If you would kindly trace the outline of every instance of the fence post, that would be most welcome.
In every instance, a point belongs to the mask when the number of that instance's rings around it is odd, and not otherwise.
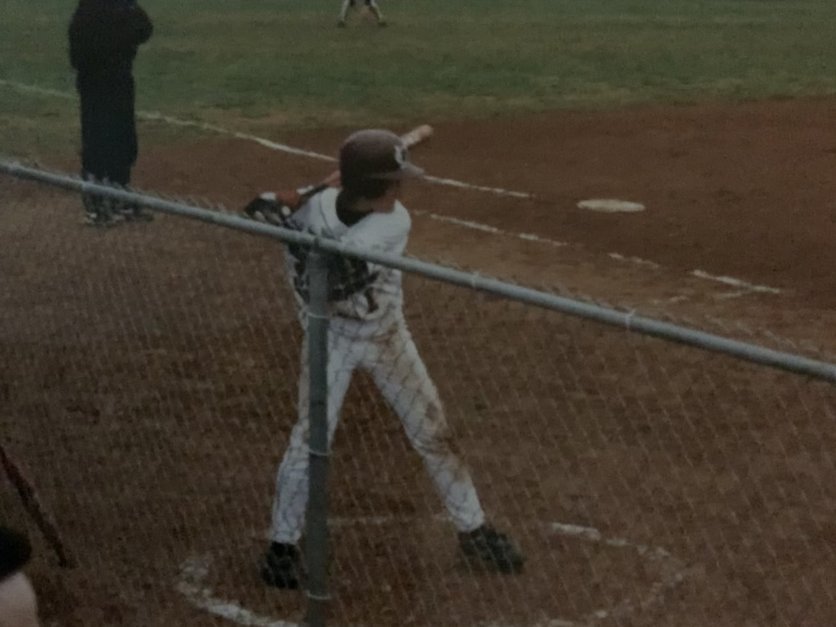
[[[305,554],[308,571],[307,595],[308,599],[306,624],[310,627],[325,627],[327,603],[329,599],[327,584],[328,546],[328,531],[327,522],[328,508],[327,475],[328,470],[327,379],[328,314],[327,304],[328,286],[327,254],[314,244],[308,257],[309,291],[310,297],[307,321],[310,395],[309,416],[310,423],[309,438],[309,494],[306,521],[306,547]]]

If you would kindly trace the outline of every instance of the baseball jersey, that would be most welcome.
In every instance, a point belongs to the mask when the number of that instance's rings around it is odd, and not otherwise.
[[[367,338],[385,334],[403,317],[402,273],[398,270],[362,260],[340,258],[330,264],[329,273],[331,283],[329,306],[331,317],[330,330],[350,337]],[[340,220],[337,213],[337,198],[340,190],[329,188],[307,200],[287,221],[287,227],[368,250],[398,255],[404,254],[411,226],[411,219],[406,209],[400,202],[396,202],[392,211],[387,213],[371,212],[350,227]],[[296,293],[300,316],[303,323],[307,312],[307,251],[300,246],[288,246],[286,257],[288,273]],[[346,275],[345,268],[351,267]]]

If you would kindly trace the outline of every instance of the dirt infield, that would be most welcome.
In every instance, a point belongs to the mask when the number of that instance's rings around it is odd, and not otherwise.
[[[835,623],[836,469],[836,393],[833,386],[409,277],[406,309],[419,346],[442,393],[456,435],[492,518],[516,536],[529,558],[525,575],[510,579],[472,569],[455,552],[455,536],[398,424],[362,376],[350,390],[333,457],[334,624],[528,627],[536,625],[823,625]],[[305,597],[263,589],[254,570],[269,515],[274,470],[293,420],[299,333],[279,268],[279,252],[271,242],[169,217],[104,233],[83,229],[76,197],[1,177],[0,263],[8,287],[0,295],[0,424],[13,452],[27,465],[82,565],[70,573],[58,571],[43,544],[32,570],[48,625],[270,625],[286,627],[301,620]],[[778,333],[806,354],[836,353],[836,249],[834,101],[818,100],[576,113],[436,124],[436,137],[413,155],[432,175],[533,194],[529,199],[423,182],[408,190],[406,205],[416,210],[410,254],[679,319],[691,318],[744,339],[787,345],[764,332]],[[328,164],[213,135],[174,146],[143,148],[134,183],[143,188],[241,206],[256,192],[320,179]],[[612,196],[646,204],[643,213],[598,214],[576,208],[578,200]],[[285,143],[333,155],[345,128],[279,138]],[[5,519],[32,530],[9,487],[0,481],[0,509]]]
[[[836,183],[830,175],[836,162],[832,99],[723,105],[639,108],[605,112],[557,112],[521,118],[436,124],[436,137],[414,151],[414,158],[433,175],[479,185],[528,192],[536,197],[527,200],[428,183],[414,185],[406,201],[411,208],[492,229],[476,230],[422,216],[416,217],[410,253],[534,285],[555,285],[644,310],[658,306],[672,314],[693,315],[699,304],[710,314],[769,330],[836,351],[832,313],[836,306],[834,230]],[[231,208],[243,205],[256,191],[319,180],[330,168],[329,164],[282,153],[250,142],[214,136],[162,151],[146,150],[137,169],[137,182],[147,187],[216,200]],[[346,129],[280,137],[284,143],[334,156]],[[601,214],[576,208],[581,199],[614,197],[644,203],[648,209],[641,213]],[[776,288],[780,295],[693,276],[695,271],[739,279],[748,286]],[[532,234],[564,247],[514,236]],[[459,246],[464,237],[471,245]]]

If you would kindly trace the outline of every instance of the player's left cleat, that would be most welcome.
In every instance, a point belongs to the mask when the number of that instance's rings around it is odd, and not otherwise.
[[[260,576],[266,585],[283,589],[298,589],[303,578],[303,569],[299,552],[295,545],[272,542],[260,564]]]
[[[464,554],[468,557],[477,559],[503,573],[518,573],[522,571],[525,558],[505,534],[498,532],[489,525],[485,524],[471,532],[460,532],[458,536],[460,546]]]

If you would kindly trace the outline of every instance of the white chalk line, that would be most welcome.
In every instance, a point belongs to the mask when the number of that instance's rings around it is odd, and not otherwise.
[[[659,269],[662,267],[655,262],[632,256],[626,256],[619,253],[609,253],[608,256],[613,259],[623,262],[627,262],[638,265],[649,267],[655,269]]]
[[[300,156],[336,163],[335,157],[298,148],[253,135],[202,122],[180,119],[157,112],[138,111],[136,115],[140,119],[163,122],[175,126],[195,128],[256,143],[270,149]],[[412,211],[418,215],[425,215],[431,219],[470,229],[556,247],[570,246],[569,243],[541,237],[534,234],[511,232],[480,223],[422,211]],[[752,292],[775,294],[780,294],[781,290],[772,287],[752,284],[732,277],[711,275],[700,270],[694,270],[690,274],[697,278],[723,283],[738,288],[736,291],[715,295],[716,299],[729,299],[744,296]],[[536,197],[531,193],[473,184],[453,179],[428,176],[424,179],[434,183],[470,190],[523,199],[531,199]],[[0,85],[18,90],[71,100],[76,98],[74,94],[22,83],[0,79]],[[646,267],[661,268],[657,263],[635,257],[625,256],[618,253],[608,253],[610,258]],[[679,302],[687,297],[675,296],[670,302]]]
[[[276,142],[254,135],[232,130],[216,125],[198,121],[181,119],[163,114],[159,112],[137,111],[136,115],[139,119],[162,122],[175,126],[194,128],[257,143],[270,149],[324,161],[333,162],[338,160],[332,156],[303,149]],[[437,177],[427,175],[424,179],[437,184],[519,198],[534,198],[533,194],[500,188],[472,184],[448,178]],[[75,99],[73,94],[56,90],[0,79],[0,85],[23,91],[67,99]]]
[[[448,178],[443,178],[430,175],[425,175],[423,179],[437,184],[461,188],[471,191],[480,191],[502,196],[506,196],[523,199],[531,199],[536,197],[533,193],[522,192],[495,187],[486,186],[468,183]]]
[[[436,214],[422,210],[410,210],[413,214],[421,216],[426,216],[431,219],[459,226],[466,228],[503,236],[511,235],[519,239],[536,242],[554,247],[561,247],[570,245],[566,242],[557,241],[544,238],[533,234],[523,233],[512,234],[495,227],[476,222],[461,219],[449,216],[445,216]]]
[[[137,112],[137,117],[149,121],[159,121],[170,125],[195,128],[247,141],[251,141],[270,149],[296,155],[303,156],[329,162],[337,162],[334,157],[294,147],[249,134],[235,131],[207,123],[180,119],[165,115],[158,112]]]
[[[197,608],[240,625],[262,627],[301,627],[298,623],[285,621],[259,615],[244,608],[236,602],[225,600],[214,596],[212,590],[203,583],[208,575],[212,561],[209,556],[191,558],[182,564],[178,582],[176,584],[176,590],[186,597]]]
[[[40,94],[70,100],[75,100],[75,95],[74,94],[62,91],[11,81],[0,79],[0,86],[10,87],[16,90]]]
[[[733,277],[718,275],[713,275],[701,270],[693,270],[688,275],[701,279],[721,283],[738,289],[734,291],[715,295],[715,299],[727,299],[739,297],[753,293],[781,294],[782,290],[772,287],[747,282]],[[618,253],[609,253],[608,256],[613,259],[619,261],[647,267],[656,270],[664,268],[655,262],[637,257],[625,256]],[[687,298],[680,296],[671,298],[671,302],[680,301]]]
[[[660,602],[666,591],[673,588],[683,581],[687,573],[685,565],[664,548],[634,543],[624,538],[604,536],[597,528],[579,525],[554,522],[545,525],[549,532],[603,545],[618,549],[632,549],[640,557],[650,562],[666,562],[669,572],[651,584],[647,595],[637,601],[626,599],[609,608],[601,608],[589,612],[578,622],[561,618],[551,618],[527,627],[581,627],[609,618],[623,616],[636,610],[643,609]],[[300,624],[282,619],[260,615],[244,607],[237,602],[217,597],[205,581],[209,574],[213,561],[210,555],[190,557],[182,563],[175,587],[193,605],[199,609],[246,627],[304,627]],[[335,518],[330,521],[331,526],[380,526],[405,522],[393,516],[370,516],[351,518]],[[482,623],[473,627],[523,627],[519,625],[492,622],[488,624]],[[446,516],[440,514],[432,518],[438,521],[446,520]]]
[[[734,287],[753,292],[763,293],[780,294],[781,290],[773,287],[751,284],[736,278],[725,276],[720,276],[712,275],[701,270],[694,270],[690,273],[695,277],[722,283]]]

